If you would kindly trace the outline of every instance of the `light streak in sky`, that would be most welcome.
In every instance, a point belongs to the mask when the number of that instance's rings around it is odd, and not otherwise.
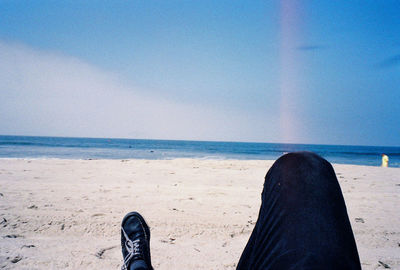
[[[300,0],[281,0],[280,4],[280,61],[280,126],[281,136],[280,140],[284,142],[299,142],[295,140],[300,137],[303,129],[300,117],[301,111],[301,104],[299,100],[301,93],[301,88],[299,80],[299,68],[301,68],[297,54],[296,46],[298,46],[301,33],[301,17]]]

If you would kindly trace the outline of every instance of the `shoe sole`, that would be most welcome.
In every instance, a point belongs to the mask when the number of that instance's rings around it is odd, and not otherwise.
[[[150,247],[150,232],[149,227],[142,216],[137,212],[131,212],[127,214],[126,214],[121,223],[121,227],[123,227],[127,219],[133,216],[137,217],[140,221],[143,228],[145,232],[146,239],[148,242]]]

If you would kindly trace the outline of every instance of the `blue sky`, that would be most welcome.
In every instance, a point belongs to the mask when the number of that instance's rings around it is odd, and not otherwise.
[[[275,1],[0,1],[0,134],[209,140],[372,145],[400,145],[400,15],[400,1],[310,1],[282,0]]]

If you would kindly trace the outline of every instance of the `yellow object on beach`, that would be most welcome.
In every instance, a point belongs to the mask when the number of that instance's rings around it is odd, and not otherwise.
[[[388,167],[389,157],[387,155],[383,154],[382,155],[382,165],[380,166],[384,167]]]

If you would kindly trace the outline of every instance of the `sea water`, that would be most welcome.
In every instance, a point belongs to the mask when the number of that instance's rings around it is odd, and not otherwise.
[[[202,141],[162,140],[124,139],[90,138],[52,137],[10,136],[0,136],[0,158],[36,158],[85,159],[163,159],[186,158],[215,159],[268,160],[274,160],[285,153],[295,151],[311,151],[316,153],[333,163],[381,166],[381,154],[384,153],[389,156],[389,167],[400,167],[400,147],[362,146],[338,145],[287,144],[273,143],[222,142]]]

